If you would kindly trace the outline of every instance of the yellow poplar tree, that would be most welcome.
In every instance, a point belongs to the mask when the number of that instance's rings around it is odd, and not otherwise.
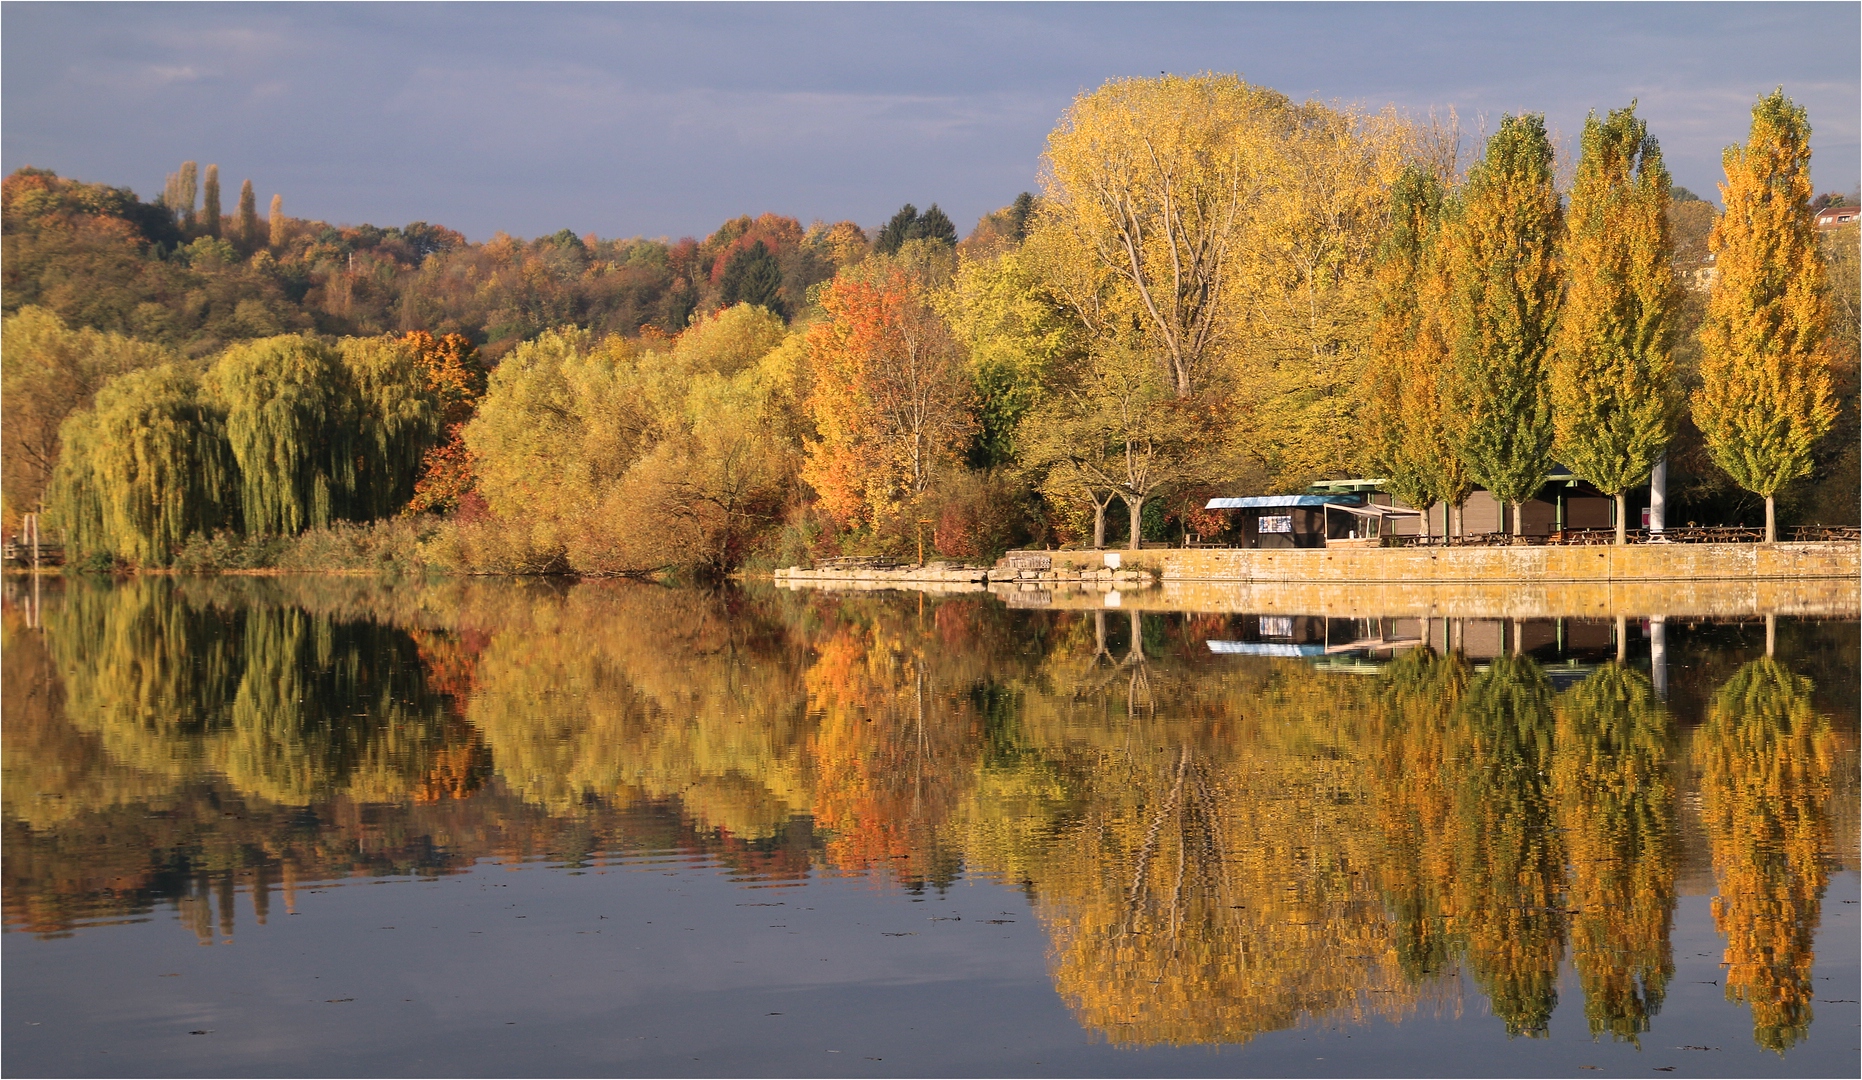
[[[1726,182],[1721,188],[1725,208],[1709,238],[1719,272],[1701,335],[1701,387],[1692,397],[1693,415],[1712,458],[1735,482],[1765,499],[1767,542],[1776,540],[1775,494],[1782,486],[1810,472],[1813,448],[1836,419],[1824,349],[1828,315],[1810,200],[1810,129],[1805,111],[1778,90],[1757,102],[1747,145],[1723,151]]]
[[[1670,356],[1680,297],[1674,273],[1668,219],[1671,182],[1657,145],[1632,105],[1600,122],[1594,113],[1586,120],[1575,181],[1571,192],[1563,257],[1568,281],[1550,368],[1555,443],[1562,464],[1616,500],[1616,543],[1626,543],[1626,490],[1645,482],[1672,435],[1681,403]]]
[[[1542,486],[1551,464],[1552,426],[1546,368],[1558,308],[1560,273],[1557,247],[1562,214],[1553,180],[1553,154],[1542,115],[1507,116],[1488,143],[1484,159],[1472,169],[1445,232],[1453,289],[1450,309],[1454,343],[1456,446],[1474,481],[1514,508],[1514,532],[1520,532],[1519,506]]]

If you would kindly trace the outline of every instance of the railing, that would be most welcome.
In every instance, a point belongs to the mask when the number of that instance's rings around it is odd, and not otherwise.
[[[1854,526],[1834,526],[1810,525],[1794,527],[1791,539],[1795,542],[1841,541],[1853,542],[1862,541],[1862,527]]]

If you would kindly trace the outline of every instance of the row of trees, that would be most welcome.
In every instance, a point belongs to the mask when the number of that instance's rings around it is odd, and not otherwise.
[[[1640,672],[1611,662],[1561,691],[1531,657],[1468,658],[1413,649],[1374,678],[1329,676],[1299,661],[1231,658],[1212,670],[1206,641],[1236,632],[1228,617],[1018,613],[960,598],[918,609],[873,598],[779,598],[593,584],[566,590],[477,583],[388,591],[349,582],[150,578],[107,589],[77,585],[31,635],[7,612],[8,761],[8,914],[86,879],[120,900],[128,872],[51,871],[107,852],[112,869],[154,861],[146,830],[206,820],[215,831],[165,860],[283,857],[310,878],[325,859],[354,857],[355,835],[302,843],[306,821],[376,821],[391,838],[433,828],[429,860],[559,840],[556,857],[629,848],[603,831],[627,808],[670,804],[707,849],[784,851],[810,866],[938,888],[971,871],[1021,886],[1053,941],[1055,987],[1086,1025],[1123,1044],[1237,1042],[1314,1017],[1407,1014],[1465,970],[1511,1034],[1542,1035],[1560,1002],[1560,970],[1573,966],[1591,1034],[1633,1041],[1653,1027],[1675,975],[1671,941],[1680,881],[1690,868],[1679,815],[1696,797],[1715,875],[1728,997],[1751,1006],[1756,1041],[1780,1051],[1805,1036],[1813,1018],[1815,935],[1834,852],[1854,829],[1854,733],[1831,723],[1850,695],[1840,633],[1823,663],[1824,689],[1775,660],[1676,666],[1674,713]],[[223,802],[200,814],[135,812],[143,805],[189,806],[203,788]],[[458,800],[446,815],[419,816],[431,799]]]
[[[1477,484],[1516,509],[1542,486],[1554,458],[1616,500],[1618,543],[1624,542],[1627,489],[1644,484],[1674,438],[1685,398],[1674,360],[1683,298],[1673,255],[1670,181],[1657,145],[1632,107],[1586,120],[1574,184],[1564,201],[1554,187],[1552,147],[1539,117],[1507,117],[1458,191],[1417,165],[1409,167],[1393,189],[1392,228],[1379,256],[1377,325],[1369,404],[1374,468],[1413,506],[1459,505]],[[1830,316],[1810,202],[1808,125],[1804,113],[1777,91],[1757,104],[1749,144],[1726,151],[1725,207],[1710,238],[1718,276],[1700,333],[1699,386],[1691,397],[1693,417],[1714,460],[1735,482],[1765,499],[1766,539],[1776,539],[1776,492],[1810,472],[1815,448],[1836,419],[1826,334]]]
[[[208,234],[142,265],[229,281],[316,265],[306,303],[442,330],[456,311],[500,295],[497,322],[458,334],[493,371],[483,405],[463,402],[424,439],[414,510],[464,511],[433,547],[439,562],[459,569],[647,573],[680,567],[708,574],[844,551],[910,552],[921,524],[942,554],[971,558],[1023,542],[1107,541],[1110,508],[1123,502],[1127,543],[1169,527],[1212,533],[1226,523],[1198,509],[1211,493],[1301,490],[1316,479],[1376,475],[1412,505],[1459,504],[1477,483],[1514,506],[1535,494],[1556,459],[1619,500],[1668,452],[1692,513],[1735,482],[1763,498],[1769,523],[1780,491],[1815,468],[1828,489],[1824,521],[1853,519],[1856,500],[1840,479],[1855,463],[1855,231],[1819,243],[1810,220],[1806,118],[1779,93],[1760,101],[1748,146],[1727,151],[1726,212],[1678,196],[1634,107],[1587,121],[1571,190],[1557,190],[1551,144],[1540,117],[1507,117],[1463,178],[1455,126],[1302,103],[1230,76],[1116,81],[1077,100],[1049,141],[1042,191],[984,217],[961,245],[943,212],[904,207],[872,242],[852,223],[808,227],[776,215],[732,220],[703,242],[602,241],[570,235],[472,245],[441,229],[288,230],[287,244],[249,257]],[[63,422],[115,374],[177,355],[140,344],[138,318],[182,318],[195,304],[136,303],[126,330],[86,314],[68,331],[53,317],[83,296],[118,302],[48,254],[78,235],[130,236],[133,199],[25,170],[7,179],[8,260],[53,312],[10,308],[7,441],[31,434],[36,483],[7,479],[9,512],[35,506]],[[1709,262],[1720,278],[1704,305],[1679,280]],[[144,241],[189,226],[166,211],[133,232]],[[331,348],[307,335],[321,318],[287,327],[271,320],[268,332],[297,331],[297,351]],[[166,533],[133,547],[158,561],[175,540]],[[274,310],[249,297],[234,306],[264,324]],[[364,436],[331,430],[318,436],[334,448]],[[13,401],[47,404],[16,423]],[[361,512],[337,498],[325,521]]]

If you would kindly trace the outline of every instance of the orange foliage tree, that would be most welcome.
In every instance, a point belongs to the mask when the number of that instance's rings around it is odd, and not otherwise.
[[[447,334],[437,338],[426,331],[414,331],[403,336],[402,341],[413,348],[428,390],[439,398],[447,439],[424,453],[420,475],[406,512],[454,512],[474,489],[473,456],[462,439],[462,427],[470,420],[485,389],[486,373],[471,342],[460,334]]]

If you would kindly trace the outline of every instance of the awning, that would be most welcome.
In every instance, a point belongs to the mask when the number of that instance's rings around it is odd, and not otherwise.
[[[1360,497],[1353,495],[1278,495],[1211,499],[1206,505],[1206,509],[1257,509],[1299,507],[1316,507],[1328,505],[1344,506],[1356,503]]]
[[[1383,519],[1391,517],[1408,516],[1422,516],[1421,511],[1408,508],[1371,504],[1362,507],[1343,504],[1332,504],[1332,508],[1339,509],[1360,517]]]

